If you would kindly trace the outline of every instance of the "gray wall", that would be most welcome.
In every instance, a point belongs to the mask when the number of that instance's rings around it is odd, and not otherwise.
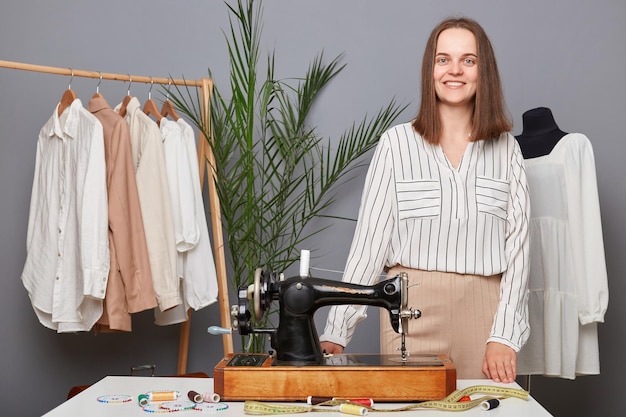
[[[585,133],[594,145],[602,212],[611,301],[605,324],[600,326],[601,376],[581,377],[573,381],[532,377],[532,392],[554,415],[625,415],[626,403],[603,401],[611,397],[619,399],[626,365],[619,359],[626,348],[626,295],[620,272],[626,270],[626,235],[623,224],[626,201],[623,128],[626,56],[625,40],[626,4],[620,0],[583,1],[507,1],[485,0],[464,1],[366,0],[266,0],[264,10],[264,46],[276,47],[278,76],[287,77],[303,74],[311,58],[323,49],[329,57],[344,52],[348,67],[324,94],[311,123],[334,138],[354,120],[374,111],[393,97],[411,105],[401,119],[408,120],[416,110],[420,61],[425,39],[436,22],[450,15],[467,15],[483,23],[495,46],[510,112],[515,120],[514,134],[521,132],[521,113],[537,106],[550,106],[562,130]],[[158,375],[175,374],[178,349],[178,327],[155,327],[150,312],[136,315],[132,334],[57,334],[38,323],[20,279],[25,255],[25,238],[37,135],[69,83],[69,77],[0,69],[0,254],[2,270],[0,281],[0,402],[5,416],[37,416],[62,402],[70,386],[95,382],[106,374],[127,374],[131,365],[156,363]],[[3,4],[0,20],[0,59],[37,64],[108,72],[194,79],[205,76],[210,65],[219,84],[227,76],[226,55],[222,31],[227,27],[227,9],[221,1],[68,1],[21,0]],[[219,323],[217,308],[211,307],[193,315],[188,371],[209,371],[222,355],[220,339],[206,335],[206,325]],[[355,223],[340,222],[309,245],[313,251],[312,267],[342,270]],[[350,350],[371,353],[377,349],[377,312],[373,311],[369,319],[360,327]],[[364,173],[342,191],[332,214],[355,217]],[[127,83],[103,81],[99,90],[113,106],[126,95]],[[75,77],[72,86],[85,104],[94,92],[97,80]],[[145,84],[132,84],[132,94],[145,101],[149,90]],[[319,271],[318,276],[338,278],[337,274]]]

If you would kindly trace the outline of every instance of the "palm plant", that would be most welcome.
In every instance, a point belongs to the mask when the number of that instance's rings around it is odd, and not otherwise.
[[[322,230],[307,231],[306,226],[315,218],[321,216],[335,200],[333,187],[350,178],[346,175],[358,165],[358,159],[375,146],[381,133],[393,122],[407,106],[400,106],[393,100],[373,117],[365,117],[363,121],[351,125],[339,139],[334,150],[330,139],[325,140],[306,122],[310,112],[321,91],[345,68],[340,55],[326,63],[322,52],[313,59],[304,77],[290,80],[276,80],[275,75],[275,52],[268,53],[264,80],[259,79],[258,71],[262,10],[261,1],[238,0],[236,7],[228,4],[230,31],[226,35],[230,64],[230,90],[228,95],[215,86],[211,100],[211,116],[208,124],[204,122],[199,98],[187,89],[184,95],[180,89],[172,97],[173,103],[208,137],[214,156],[219,200],[233,274],[229,284],[239,287],[253,282],[254,270],[259,267],[282,272],[298,260],[298,249],[304,241]],[[245,350],[257,352],[263,350],[265,340],[252,337],[247,341],[241,340]]]

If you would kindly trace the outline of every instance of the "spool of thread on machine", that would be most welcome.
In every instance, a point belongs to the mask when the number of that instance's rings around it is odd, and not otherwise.
[[[299,273],[300,277],[305,278],[310,276],[310,250],[301,250],[300,257],[300,264]]]

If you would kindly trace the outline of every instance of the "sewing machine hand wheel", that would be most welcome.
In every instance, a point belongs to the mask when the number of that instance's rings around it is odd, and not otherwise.
[[[255,317],[259,322],[263,317],[263,313],[261,309],[261,284],[262,268],[257,268],[254,275],[253,290],[253,295],[254,313]]]
[[[265,311],[269,309],[273,300],[273,292],[272,294],[273,285],[276,281],[275,275],[268,271],[263,271],[262,268],[257,268],[255,271],[253,284],[248,287],[248,299],[252,300],[254,316],[257,321],[262,321]]]

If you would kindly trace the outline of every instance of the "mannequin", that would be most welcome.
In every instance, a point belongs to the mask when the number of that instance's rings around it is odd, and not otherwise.
[[[580,375],[595,375],[600,373],[598,334],[598,323],[603,323],[608,301],[608,287],[594,155],[591,143],[583,133],[564,133],[555,122],[550,109],[542,107],[526,111],[523,115],[523,133],[517,137],[524,159],[530,193],[531,206],[530,227],[529,320],[531,331],[527,342],[517,356],[518,375],[541,375],[573,379]]]
[[[518,141],[523,155],[525,159],[539,157],[549,154],[561,138],[568,134],[560,130],[553,117],[551,110],[545,107],[539,107],[526,111],[523,115],[523,130],[521,134],[515,137]]]

